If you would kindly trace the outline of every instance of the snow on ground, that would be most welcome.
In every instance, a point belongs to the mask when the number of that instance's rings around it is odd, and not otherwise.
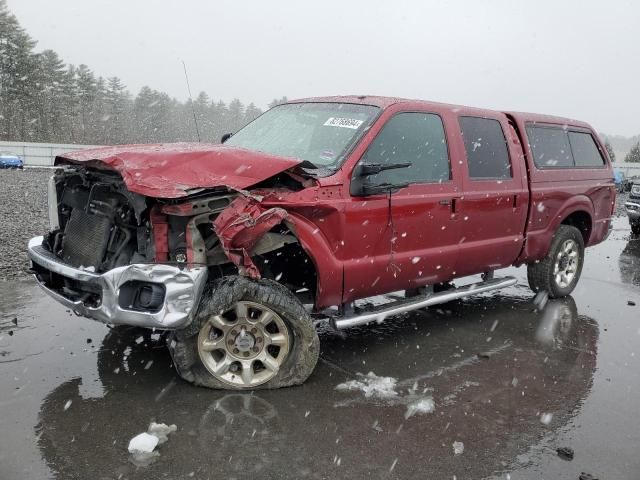
[[[131,439],[128,446],[128,450],[131,455],[130,459],[136,466],[146,466],[152,463],[160,454],[155,450],[157,446],[167,442],[169,434],[175,432],[177,429],[176,425],[168,425],[161,423],[150,422],[147,432],[140,433]]]
[[[464,446],[463,442],[455,441],[454,440],[453,445],[454,455],[459,455],[463,453],[464,451]]]
[[[398,383],[397,379],[390,377],[377,376],[374,372],[370,372],[366,375],[360,374],[358,379],[347,381],[336,386],[336,390],[346,392],[359,392],[366,399],[387,406],[407,405],[407,410],[404,417],[408,419],[414,415],[431,413],[435,411],[435,403],[431,395],[425,395],[426,392],[430,392],[430,388],[424,388],[418,394],[418,382],[415,382],[413,386],[406,390],[398,390]],[[340,402],[334,406],[341,407],[356,403],[360,400],[357,398]]]
[[[435,405],[434,400],[430,397],[424,398],[411,403],[407,406],[407,410],[405,414],[405,420],[417,414],[425,414],[432,413],[435,409]]]
[[[369,398],[373,397],[378,398],[389,398],[397,396],[399,394],[395,391],[397,380],[392,377],[380,377],[371,372],[366,375],[364,375],[358,380],[353,380],[342,383],[336,386],[336,390],[343,391],[361,391],[365,398]]]

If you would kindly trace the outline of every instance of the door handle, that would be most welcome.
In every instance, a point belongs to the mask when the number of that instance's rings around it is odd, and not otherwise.
[[[452,198],[454,199],[443,199],[439,200],[438,204],[445,206],[449,206],[451,207],[451,211],[454,215],[456,212],[456,198]]]

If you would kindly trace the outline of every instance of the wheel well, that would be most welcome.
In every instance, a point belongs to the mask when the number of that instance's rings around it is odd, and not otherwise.
[[[564,219],[561,224],[573,226],[577,228],[581,233],[583,237],[585,246],[587,244],[591,235],[592,227],[592,221],[591,217],[588,212],[582,211],[578,211],[571,214]]]
[[[296,242],[287,244],[277,249],[253,257],[254,262],[260,271],[263,277],[272,279],[285,286],[290,290],[304,303],[314,303],[317,284],[317,274],[314,262],[299,243]]]

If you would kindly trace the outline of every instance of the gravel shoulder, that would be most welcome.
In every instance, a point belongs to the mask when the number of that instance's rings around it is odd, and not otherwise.
[[[0,238],[0,280],[10,280],[26,275],[30,266],[26,252],[26,244],[31,237],[45,234],[48,228],[47,195],[47,181],[53,173],[53,169],[26,169],[24,170],[0,170],[0,181],[2,185],[0,192],[0,217],[2,224]]]

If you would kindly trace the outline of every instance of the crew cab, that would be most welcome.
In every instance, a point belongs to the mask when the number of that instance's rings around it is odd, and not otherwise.
[[[168,343],[176,369],[183,379],[204,387],[238,389],[274,388],[302,383],[313,372],[320,346],[314,318],[328,318],[336,329],[382,321],[396,314],[515,284],[516,278],[493,276],[496,269],[527,265],[529,286],[554,298],[569,295],[580,278],[585,248],[603,241],[609,233],[616,196],[610,160],[595,131],[587,123],[544,115],[496,111],[422,101],[366,96],[303,99],[276,106],[219,144],[174,144],[107,147],[68,153],[55,158],[58,168],[49,183],[50,232],[29,242],[28,249],[36,279],[48,294],[79,314],[110,324],[138,326],[170,331]],[[454,286],[452,280],[482,273],[482,280]],[[366,298],[390,294],[385,302],[362,302]]]

